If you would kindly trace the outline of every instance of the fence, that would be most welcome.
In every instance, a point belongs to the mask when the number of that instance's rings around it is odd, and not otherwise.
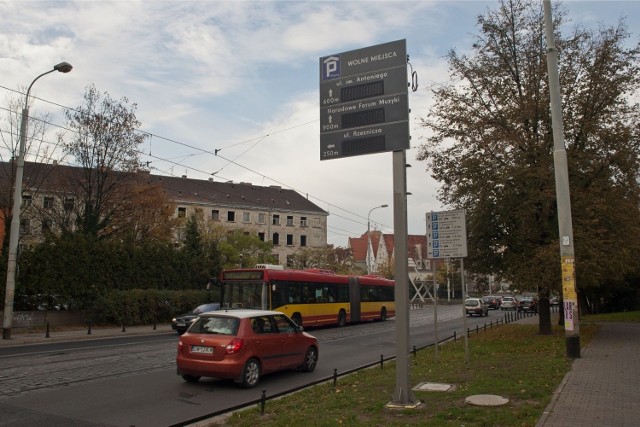
[[[298,391],[323,383],[331,381],[336,387],[338,378],[354,373],[361,370],[371,368],[379,365],[382,370],[385,362],[395,359],[395,356],[385,357],[380,354],[380,359],[374,362],[349,370],[339,373],[335,368],[332,376],[323,378],[279,393],[268,396],[266,390],[263,389],[260,398],[252,401],[218,411],[186,421],[170,426],[171,427],[182,427],[229,413],[248,408],[254,405],[259,405],[261,413],[263,416],[267,401],[279,398]],[[470,337],[473,332],[477,334],[490,328],[495,327],[517,321],[526,317],[532,317],[537,316],[537,312],[528,312],[512,311],[504,314],[503,318],[489,323],[485,323],[482,327],[478,325],[474,328],[467,329],[467,336]],[[415,358],[417,351],[435,346],[435,342],[421,347],[413,346],[411,351]],[[454,330],[454,335],[445,338],[438,341],[438,344],[457,340],[457,335]],[[551,306],[551,311],[554,311],[553,306]]]

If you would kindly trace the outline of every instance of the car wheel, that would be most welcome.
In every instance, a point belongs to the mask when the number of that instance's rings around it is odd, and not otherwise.
[[[344,310],[340,310],[339,314],[338,315],[338,327],[344,327],[346,324],[346,313]]]
[[[315,368],[317,364],[318,358],[318,349],[314,346],[310,346],[305,356],[304,363],[301,368],[305,372],[312,372]]]
[[[300,314],[301,313],[294,313],[291,318],[298,326],[303,326],[302,323],[302,318]]]
[[[243,369],[242,374],[241,383],[244,388],[251,388],[256,386],[259,381],[260,377],[260,365],[257,359],[253,358],[247,361]]]
[[[194,383],[198,382],[201,377],[199,376],[186,375],[182,375],[183,380],[189,383]]]

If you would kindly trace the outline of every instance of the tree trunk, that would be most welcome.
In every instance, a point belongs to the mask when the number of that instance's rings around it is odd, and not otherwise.
[[[551,335],[552,333],[551,316],[550,312],[549,291],[539,292],[539,334],[544,335]]]

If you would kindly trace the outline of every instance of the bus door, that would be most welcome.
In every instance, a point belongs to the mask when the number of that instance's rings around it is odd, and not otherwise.
[[[359,322],[361,319],[361,311],[360,288],[360,284],[357,277],[349,277],[348,281],[349,291],[350,313],[350,322]]]

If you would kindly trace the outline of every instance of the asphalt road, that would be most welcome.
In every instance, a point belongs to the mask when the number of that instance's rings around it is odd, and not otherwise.
[[[331,378],[335,370],[340,373],[395,355],[395,322],[391,319],[385,322],[371,322],[340,328],[326,328],[309,331],[320,340],[320,357],[318,366],[312,374],[290,371],[265,376],[255,389],[245,390],[228,381],[205,379],[196,384],[185,383],[175,372],[175,355],[178,338],[177,334],[164,334],[160,336],[102,340],[90,343],[59,343],[1,350],[0,356],[0,426],[48,425],[52,426],[157,426],[177,424],[258,399],[264,389],[269,396],[325,378]],[[419,348],[433,343],[435,335],[433,306],[410,312],[411,345]],[[438,306],[438,336],[440,340],[453,335],[463,336],[462,307],[458,306]],[[491,311],[489,317],[466,318],[469,328],[503,318],[503,313]]]

